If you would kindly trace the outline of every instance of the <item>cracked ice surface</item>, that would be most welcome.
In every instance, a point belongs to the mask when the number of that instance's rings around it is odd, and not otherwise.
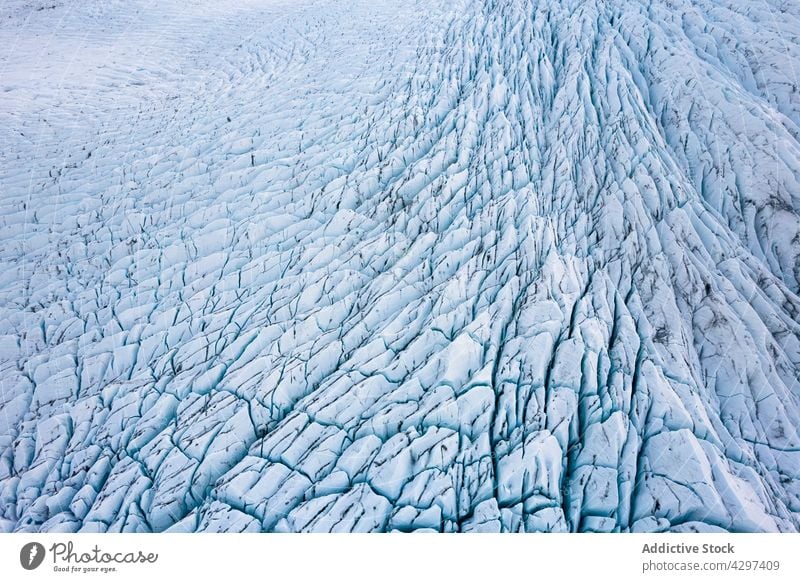
[[[796,2],[720,0],[410,0],[7,1],[0,13],[0,531],[797,531],[800,527],[800,92],[800,9]]]

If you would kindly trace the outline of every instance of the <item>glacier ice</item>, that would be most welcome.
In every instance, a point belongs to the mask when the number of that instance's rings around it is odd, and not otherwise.
[[[800,510],[800,4],[783,0],[407,0],[191,0],[8,0],[0,6],[0,521],[0,531],[447,531],[799,531]]]

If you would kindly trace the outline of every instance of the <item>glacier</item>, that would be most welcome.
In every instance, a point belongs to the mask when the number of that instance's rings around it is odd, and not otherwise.
[[[799,531],[800,519],[800,4],[792,0],[235,0],[4,0],[0,13],[0,532],[367,532],[371,531],[524,532]]]

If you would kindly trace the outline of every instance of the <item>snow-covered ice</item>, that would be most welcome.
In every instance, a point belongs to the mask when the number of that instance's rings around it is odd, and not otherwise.
[[[0,17],[0,531],[799,531],[800,511],[800,3],[784,0],[120,0],[3,0]]]

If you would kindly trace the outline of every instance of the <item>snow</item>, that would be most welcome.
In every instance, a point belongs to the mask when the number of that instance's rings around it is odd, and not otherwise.
[[[0,531],[799,531],[800,527],[800,176],[800,7],[776,0],[749,4],[730,0],[487,0],[354,0],[345,4],[331,0],[6,0],[0,11]]]

